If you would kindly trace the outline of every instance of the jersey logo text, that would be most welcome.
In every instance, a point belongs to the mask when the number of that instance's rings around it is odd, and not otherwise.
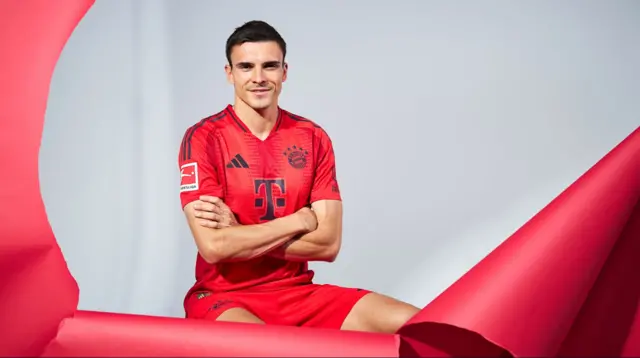
[[[238,154],[234,157],[226,164],[226,168],[249,168],[249,166],[242,156]]]
[[[192,163],[188,163],[181,166],[181,177],[180,192],[194,191],[199,189],[198,172],[198,166],[196,161]]]
[[[291,147],[288,147],[283,153],[285,157],[287,157],[288,162],[292,167],[298,169],[304,169],[307,163],[307,158],[308,152],[302,148],[295,145]]]
[[[255,198],[255,204],[256,208],[264,208],[264,215],[259,219],[263,221],[269,221],[275,219],[275,207],[280,208],[286,206],[286,201],[284,195],[286,194],[285,179],[254,179],[254,192],[256,195],[260,195],[262,187],[264,187],[264,196]],[[278,187],[281,197],[276,197],[273,189]]]

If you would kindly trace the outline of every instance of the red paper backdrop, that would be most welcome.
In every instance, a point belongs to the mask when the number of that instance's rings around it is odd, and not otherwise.
[[[94,0],[1,0],[0,5],[0,163],[2,170],[0,181],[0,342],[0,355],[9,356],[338,356],[544,356],[640,356],[640,205],[640,130],[635,131],[575,183],[471,270],[425,308],[395,335],[250,325],[80,311],[76,311],[79,292],[49,225],[41,198],[38,177],[38,156],[51,74],[63,47],[75,27],[92,5]]]

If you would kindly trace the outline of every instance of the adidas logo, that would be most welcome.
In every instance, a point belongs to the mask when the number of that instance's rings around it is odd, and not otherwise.
[[[247,163],[240,154],[237,154],[236,156],[232,158],[230,162],[225,166],[228,168],[249,168],[248,164]]]

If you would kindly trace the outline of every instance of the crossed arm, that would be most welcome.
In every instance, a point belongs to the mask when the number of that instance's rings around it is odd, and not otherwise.
[[[253,225],[238,225],[232,212],[221,199],[213,197],[201,197],[201,199],[187,204],[184,209],[186,217],[200,253],[207,262],[211,263],[247,260],[264,255],[272,256],[292,261],[334,261],[340,249],[342,230],[342,202],[337,200],[321,200],[313,203],[310,208],[304,208],[291,215],[279,218],[266,223]]]
[[[336,258],[340,250],[342,237],[342,202],[337,200],[321,200],[312,204],[312,209],[315,214],[317,222],[317,229],[297,237],[295,237],[273,251],[273,256],[292,261],[320,261],[333,262]]]

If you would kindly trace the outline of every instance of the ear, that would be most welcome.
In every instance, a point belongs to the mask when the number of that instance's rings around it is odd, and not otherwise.
[[[283,75],[282,82],[285,82],[287,78],[288,72],[288,63],[285,62],[283,65]]]
[[[228,64],[226,64],[225,67],[225,71],[228,83],[231,84],[233,84],[234,81],[233,80],[232,67]]]

